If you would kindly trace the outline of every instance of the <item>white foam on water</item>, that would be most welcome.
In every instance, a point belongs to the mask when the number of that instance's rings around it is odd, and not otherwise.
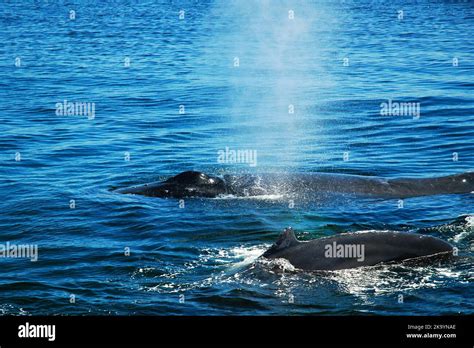
[[[227,194],[225,195],[220,195],[213,199],[220,200],[279,200],[285,197],[285,195],[281,194],[270,194],[266,195],[246,196],[236,196],[231,194]]]
[[[457,243],[458,242],[459,242],[465,238],[469,234],[468,231],[464,231],[458,234],[453,237],[453,241]]]
[[[469,230],[464,230],[452,237],[454,242],[459,242],[468,236],[472,231],[471,229],[474,227],[474,215],[469,215],[465,217],[466,225],[465,223],[465,227]]]
[[[242,261],[234,262],[232,263],[231,268],[232,269],[240,268],[245,266],[251,264],[256,261],[257,258],[263,254],[268,247],[263,246],[259,245],[259,246],[244,247],[244,246],[235,247],[227,250],[221,250],[220,252],[226,257],[232,260],[239,259]]]
[[[285,271],[294,272],[297,270],[287,259],[281,258],[276,258],[278,259],[273,259],[269,261],[269,265],[274,269],[276,268],[284,272]]]
[[[455,279],[459,279],[462,275],[462,271],[455,271],[449,268],[443,267],[418,267],[398,265],[382,265],[373,267],[363,267],[344,270],[332,271],[328,273],[328,278],[336,282],[342,291],[355,295],[365,301],[371,302],[371,293],[378,295],[398,293],[411,290],[443,287],[446,282]],[[405,272],[400,272],[402,267]]]
[[[462,272],[460,271],[455,271],[451,269],[447,268],[437,268],[436,271],[439,275],[444,277],[447,278],[452,278],[457,279],[462,276]]]
[[[468,227],[474,227],[474,215],[470,215],[465,218],[467,228]]]

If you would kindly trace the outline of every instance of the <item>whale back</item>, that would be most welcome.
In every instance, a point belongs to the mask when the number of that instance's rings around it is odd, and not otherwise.
[[[139,194],[154,197],[159,197],[166,198],[170,197],[174,198],[197,197],[216,197],[227,192],[227,188],[223,180],[217,177],[213,177],[196,171],[186,171],[168,179],[168,180],[161,182],[154,182],[138,186],[116,190],[117,192],[127,194]]]
[[[397,262],[442,254],[452,253],[453,247],[448,243],[435,237],[413,233],[381,231],[371,231],[339,234],[334,236],[315,239],[305,242],[301,242],[296,239],[292,230],[285,230],[278,240],[263,256],[267,258],[282,258],[288,260],[294,267],[304,270],[329,270],[346,269],[364,266],[372,266],[380,263]]]
[[[221,178],[194,171],[186,171],[161,182],[154,182],[134,187],[118,189],[117,192],[127,194],[140,194],[148,196],[168,198],[201,197],[216,197],[222,194],[229,194],[237,196],[286,195],[291,196],[296,195],[311,199],[314,197],[325,196],[329,194],[351,194],[364,196],[368,195],[387,198],[402,198],[440,194],[458,194],[474,192],[474,172],[465,173],[434,178],[403,178],[387,179],[354,175],[321,173],[285,174],[280,173],[251,175],[225,175]]]
[[[467,173],[456,174],[442,177],[432,178],[423,178],[419,179],[411,178],[406,178],[392,179],[388,180],[392,196],[407,197],[441,194],[458,194],[474,192],[474,172],[465,172]]]
[[[465,172],[467,173],[456,174],[434,179],[438,187],[442,187],[444,192],[451,193],[467,193],[474,192],[474,172]]]
[[[174,197],[214,197],[227,192],[227,189],[224,181],[217,177],[210,176],[200,172],[194,171],[186,171],[175,176],[165,181],[161,187],[161,189],[166,191],[169,196]]]
[[[214,179],[207,175],[203,173],[195,171],[186,171],[172,177],[165,181],[167,183],[171,183],[185,185],[193,184],[194,185],[199,185],[212,184]]]

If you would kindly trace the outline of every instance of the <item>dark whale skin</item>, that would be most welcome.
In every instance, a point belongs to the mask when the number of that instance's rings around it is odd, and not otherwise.
[[[196,197],[213,198],[220,195],[229,194],[237,196],[286,195],[308,195],[326,193],[336,193],[388,198],[403,198],[441,194],[458,194],[474,192],[474,172],[465,173],[435,178],[410,178],[388,179],[375,177],[339,174],[317,173],[263,174],[225,175],[221,178],[194,171],[187,171],[161,182],[154,182],[134,187],[117,189],[116,192],[126,194],[133,194],[164,198],[189,198]]]
[[[191,171],[187,171],[179,174],[162,182],[154,182],[128,188],[124,188],[116,190],[117,193],[128,194],[135,194],[153,197],[168,198],[183,198],[198,197],[213,198],[226,193],[227,189],[223,180],[217,177],[209,176],[203,173]]]
[[[347,269],[365,266],[372,266],[382,263],[397,262],[442,254],[452,254],[453,248],[450,244],[438,238],[413,233],[397,232],[367,232],[345,233],[334,236],[311,240],[306,242],[297,240],[292,229],[288,227],[280,236],[277,242],[261,256],[271,259],[282,258],[288,260],[295,268],[308,271],[337,270]],[[355,257],[327,257],[325,253],[327,245],[333,245],[334,241],[338,245],[364,245],[364,260],[360,261]]]

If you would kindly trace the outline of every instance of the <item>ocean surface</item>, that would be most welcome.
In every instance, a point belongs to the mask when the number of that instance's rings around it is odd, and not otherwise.
[[[474,194],[429,196],[403,200],[347,197],[291,202],[281,196],[176,200],[117,194],[113,189],[159,180],[189,169],[213,174],[275,172],[330,172],[389,177],[435,177],[474,170],[474,1],[103,1],[37,1],[4,1],[0,2],[0,245],[38,245],[38,260],[0,256],[0,314],[31,315],[424,315],[474,314]],[[407,231],[444,238],[459,249],[459,258],[423,266],[388,265],[317,274],[298,271],[282,260],[268,261],[259,258],[286,226],[293,226],[299,239],[306,240],[340,233],[373,230]],[[257,154],[256,163],[219,162],[219,150],[252,150]],[[411,112],[383,114],[381,104],[391,102],[417,105]],[[61,112],[61,104],[90,102],[90,114]]]

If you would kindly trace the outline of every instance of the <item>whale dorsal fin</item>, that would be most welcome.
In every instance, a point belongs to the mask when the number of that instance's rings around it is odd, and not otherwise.
[[[275,257],[274,254],[277,254],[287,248],[300,244],[301,242],[297,240],[297,239],[292,228],[288,227],[281,233],[277,241],[265,252],[264,252],[262,256],[270,258]]]
[[[293,246],[298,244],[299,242],[296,237],[294,231],[291,227],[288,227],[281,233],[276,243],[275,244],[276,249],[279,250]]]

